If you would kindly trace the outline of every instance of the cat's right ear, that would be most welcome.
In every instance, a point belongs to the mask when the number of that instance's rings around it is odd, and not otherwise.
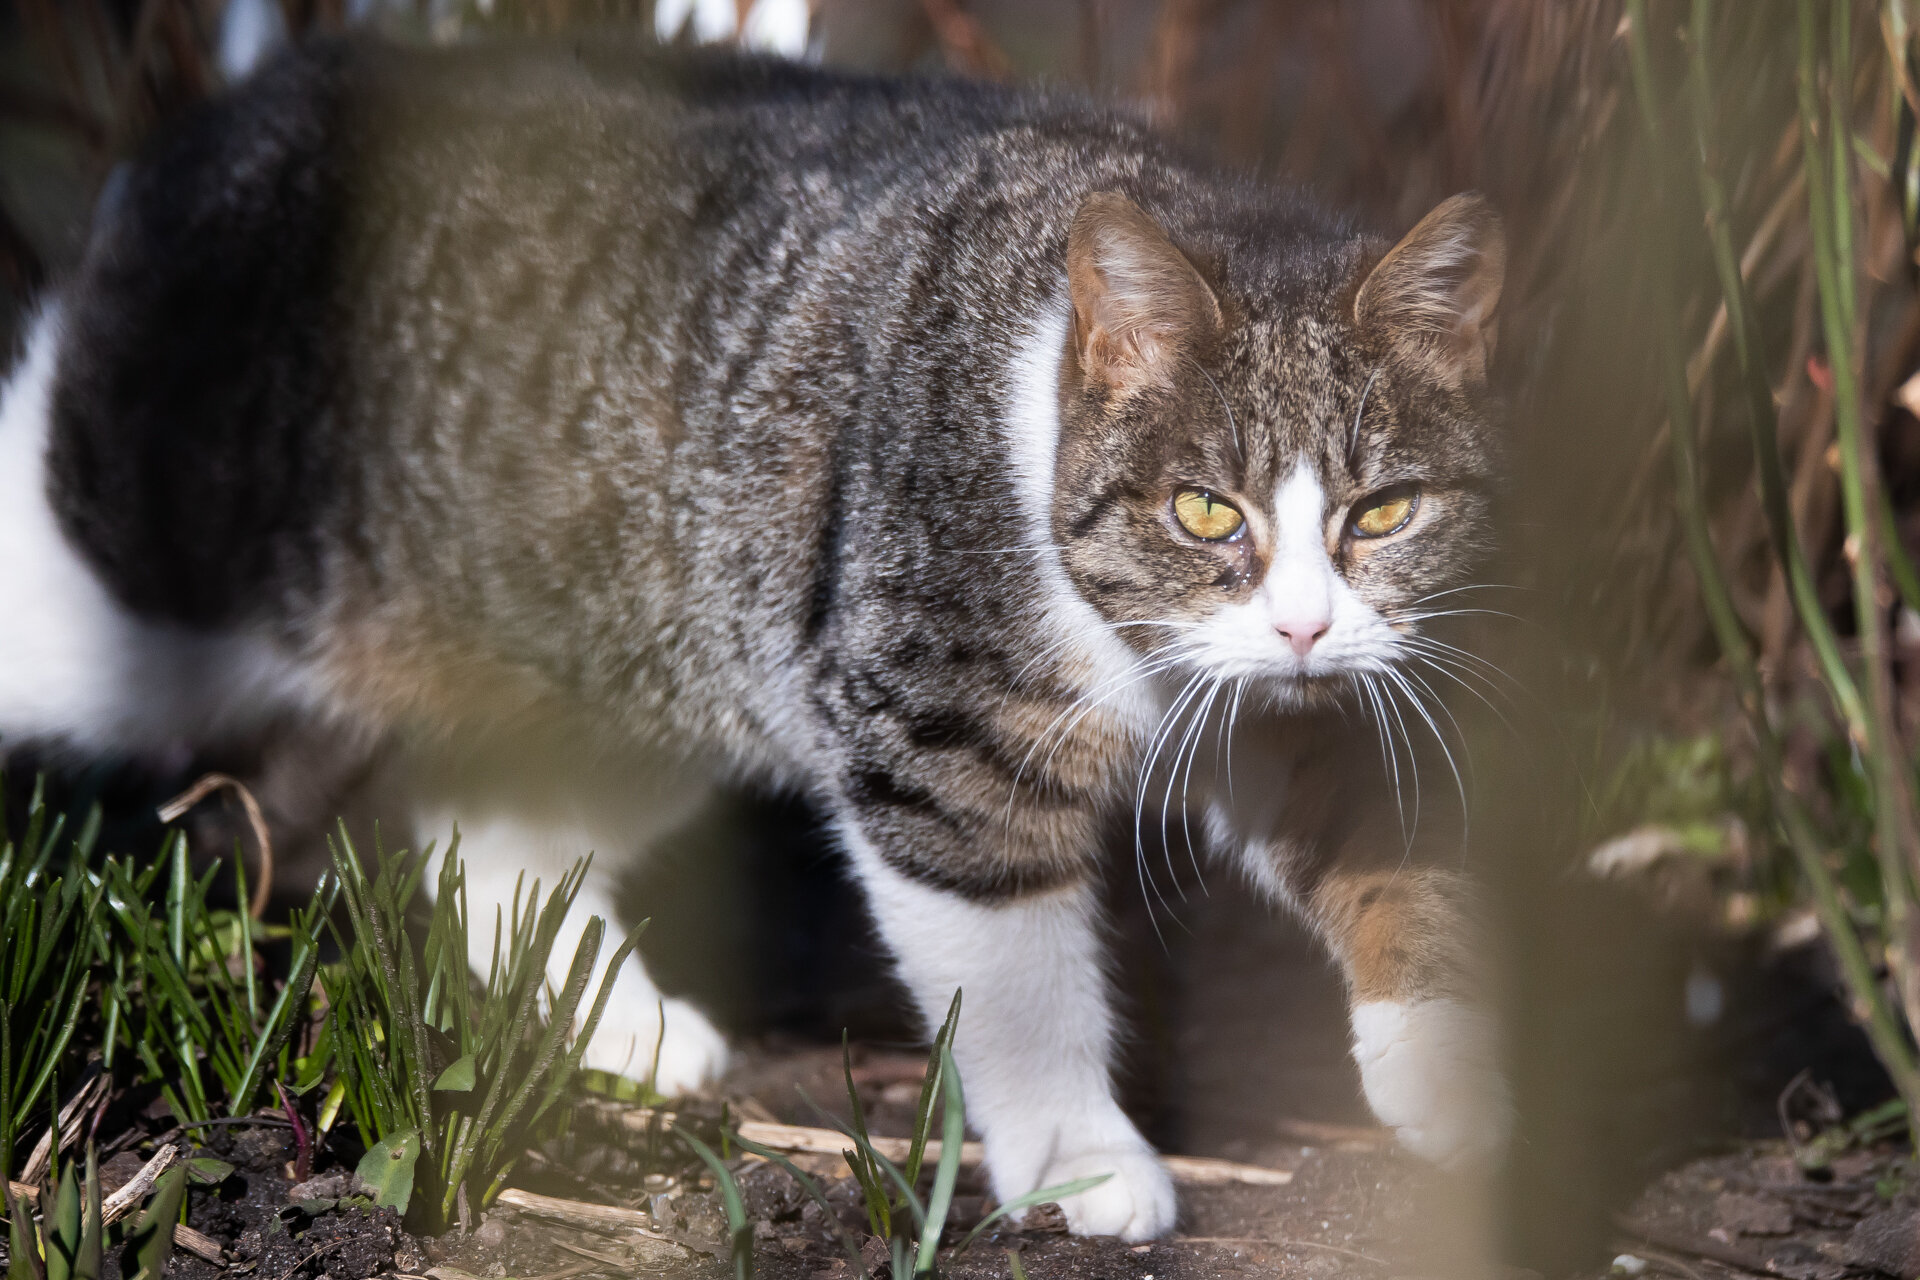
[[[1069,236],[1067,263],[1069,289],[1073,305],[1073,346],[1083,377],[1122,392],[1170,379],[1172,367],[1187,349],[1218,332],[1223,320],[1217,298],[1198,272],[1153,219],[1125,196],[1111,191],[1089,195],[1076,214]]]
[[[1507,252],[1502,221],[1482,196],[1466,192],[1442,202],[1380,260],[1359,289],[1354,305],[1356,322],[1382,334],[1392,346],[1425,367],[1448,385],[1459,387],[1484,382],[1494,346],[1497,309],[1503,285]]]

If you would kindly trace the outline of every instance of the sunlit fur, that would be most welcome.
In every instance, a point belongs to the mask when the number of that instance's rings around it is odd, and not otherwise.
[[[1449,1162],[1497,1152],[1506,1124],[1465,876],[1409,856],[1419,800],[1408,737],[1444,716],[1426,676],[1479,661],[1422,629],[1452,604],[1490,538],[1499,413],[1484,376],[1503,255],[1497,218],[1472,196],[1445,203],[1395,246],[1301,197],[1197,164],[1138,122],[1079,100],[934,79],[894,82],[761,61],[594,47],[416,49],[325,43],[286,57],[184,121],[126,167],[0,411],[0,579],[39,607],[0,614],[0,736],[44,738],[87,753],[195,747],[261,719],[312,722],[365,750],[395,824],[471,830],[473,914],[489,919],[517,878],[595,852],[580,907],[611,912],[619,868],[717,781],[805,794],[839,837],[920,1013],[937,1022],[957,986],[967,998],[954,1049],[1000,1196],[1099,1171],[1116,1177],[1063,1205],[1073,1228],[1147,1238],[1173,1226],[1171,1184],[1110,1089],[1114,1026],[1100,963],[1099,881],[1109,834],[1129,816],[1142,892],[1160,892],[1144,851],[1209,844],[1324,941],[1350,989],[1369,1098],[1417,1150]],[[720,1035],[632,963],[621,973],[594,1062],[631,1070],[638,1047],[659,1043],[660,1082],[689,1088],[725,1061]],[[1373,540],[1348,535],[1354,504],[1396,485],[1422,494],[1406,528]],[[1195,538],[1172,505],[1190,487],[1216,492],[1246,517],[1233,537]]]

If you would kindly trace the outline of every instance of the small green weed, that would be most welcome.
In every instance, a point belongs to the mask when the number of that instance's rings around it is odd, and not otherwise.
[[[541,1014],[547,966],[563,919],[577,895],[586,866],[578,863],[542,901],[538,881],[516,896],[508,919],[495,921],[492,963],[483,987],[476,987],[468,968],[469,922],[456,836],[439,862],[437,891],[418,953],[405,927],[406,913],[432,862],[432,853],[379,855],[374,877],[368,878],[343,827],[334,848],[334,865],[350,919],[350,932],[334,934],[345,959],[322,977],[329,999],[327,1033],[337,1060],[345,1109],[370,1149],[360,1175],[380,1190],[379,1203],[406,1209],[421,1228],[435,1232],[471,1218],[495,1199],[521,1154],[564,1095],[609,998],[615,976],[636,943],[644,922],[619,943],[603,967],[596,997],[568,1043],[599,959],[606,926],[597,916],[588,921],[563,989],[552,994],[546,1017]]]
[[[288,1077],[291,1034],[305,1016],[320,954],[320,933],[330,904],[324,885],[305,908],[294,913],[286,932],[294,944],[290,975],[268,1005],[256,968],[256,924],[247,912],[209,909],[208,893],[222,866],[217,862],[198,878],[190,874],[185,837],[175,832],[159,861],[139,871],[110,859],[100,873],[118,930],[112,950],[113,972],[104,982],[115,1020],[125,1025],[132,1049],[150,1079],[157,1081],[176,1117],[201,1124],[220,1114],[247,1115],[265,1098],[268,1083]],[[243,860],[234,859],[235,902],[248,902]],[[155,880],[165,871],[165,888],[157,910],[149,906]]]
[[[96,1153],[89,1146],[83,1172],[71,1162],[40,1194],[46,1209],[37,1228],[23,1199],[7,1194],[5,1181],[0,1179],[0,1200],[5,1200],[9,1263],[6,1280],[99,1280],[104,1272],[107,1243],[114,1229],[106,1217]],[[163,1280],[191,1167],[179,1163],[158,1177],[147,1208],[127,1238],[130,1265],[122,1271],[128,1280]]]
[[[83,873],[94,824],[73,845],[73,862],[66,874],[53,877],[49,866],[66,830],[64,817],[49,818],[42,785],[35,785],[22,840],[0,844],[0,1181],[12,1170],[13,1152],[26,1124],[46,1114],[41,1104],[63,1063],[86,1004],[95,960],[104,942],[98,922],[104,889]]]
[[[936,1276],[939,1244],[946,1227],[959,1174],[965,1133],[964,1093],[951,1050],[961,1008],[961,994],[958,990],[931,1048],[904,1170],[881,1153],[868,1132],[852,1074],[850,1054],[843,1039],[843,1067],[853,1123],[844,1126],[824,1110],[821,1114],[854,1144],[842,1154],[861,1189],[871,1234],[885,1243],[892,1276]],[[750,1280],[752,1227],[736,1209],[740,1199],[737,1183],[724,1163],[696,1138],[681,1136],[714,1173],[726,1204],[733,1241],[733,1256],[738,1280]],[[961,1240],[954,1253],[964,1252],[994,1223],[1031,1207],[1077,1194],[1105,1182],[1112,1175],[1102,1174],[1036,1190],[994,1209]],[[782,1154],[729,1131],[724,1136],[734,1146],[781,1166],[825,1213],[828,1222],[838,1222],[836,1211],[817,1182]],[[941,1148],[927,1195],[923,1201],[917,1186],[938,1112]],[[858,1241],[841,1228],[841,1242],[858,1276],[871,1277]]]

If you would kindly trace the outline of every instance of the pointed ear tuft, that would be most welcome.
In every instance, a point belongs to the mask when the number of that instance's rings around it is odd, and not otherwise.
[[[1455,387],[1480,384],[1485,379],[1495,340],[1495,314],[1503,285],[1507,244],[1500,218],[1480,195],[1470,192],[1451,197],[1432,210],[1371,271],[1355,298],[1355,318],[1361,329],[1379,331],[1398,350],[1428,367],[1445,384]]]
[[[1125,196],[1110,191],[1090,195],[1080,207],[1070,230],[1067,259],[1068,278],[1074,316],[1074,347],[1083,376],[1119,391],[1129,391],[1152,382],[1165,382],[1182,353],[1216,334],[1223,322],[1219,304],[1209,286],[1156,222]]]

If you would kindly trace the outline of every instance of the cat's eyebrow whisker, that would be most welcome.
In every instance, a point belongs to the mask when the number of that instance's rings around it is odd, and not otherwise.
[[[1365,406],[1372,388],[1380,374],[1381,368],[1377,366],[1368,377],[1358,402],[1351,429],[1347,454],[1349,469],[1353,468],[1357,460],[1361,424]]]
[[[1215,393],[1227,415],[1236,450],[1243,464],[1246,462],[1246,453],[1237,426],[1237,421],[1230,404],[1216,381],[1207,369],[1190,355],[1182,356],[1204,377]]]

